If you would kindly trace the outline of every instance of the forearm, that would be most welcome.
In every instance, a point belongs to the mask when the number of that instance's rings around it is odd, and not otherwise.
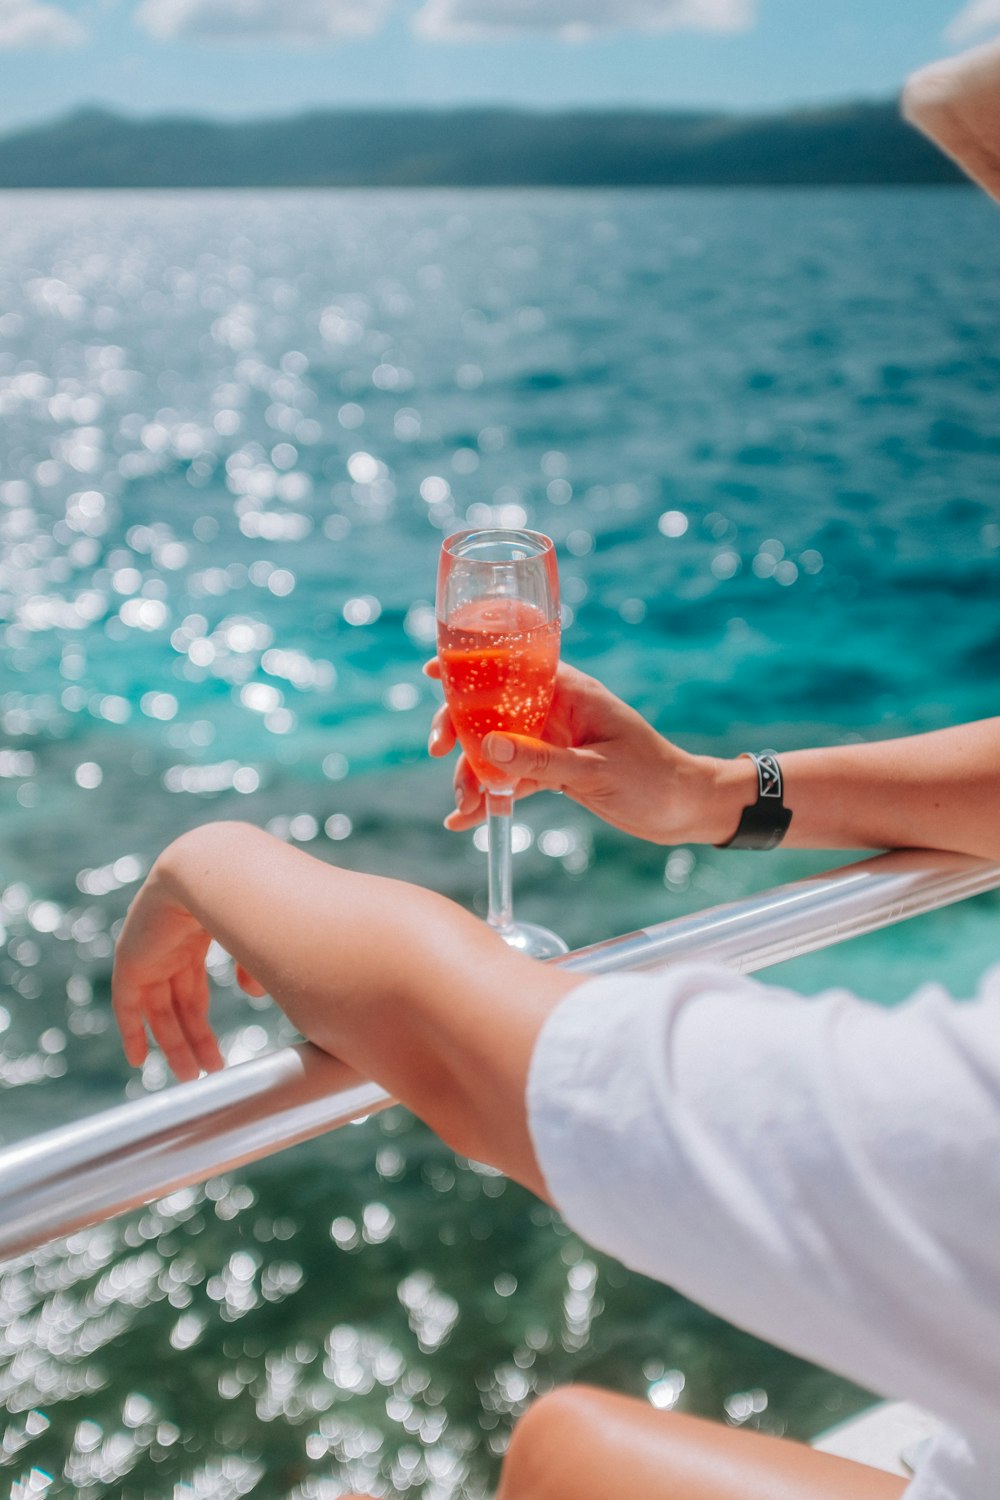
[[[1000,859],[1000,719],[994,718],[920,735],[878,742],[779,753],[787,804],[794,812],[784,844],[788,848],[869,848],[926,847]],[[744,761],[708,763],[703,818],[704,842],[725,842],[735,830],[742,808],[756,796],[753,763]]]
[[[180,838],[159,858],[151,879],[167,897],[182,906],[268,991],[306,1037],[384,1086],[462,1153],[487,1160],[540,1192],[542,1188],[525,1120],[524,1089],[533,1043],[547,1013],[575,980],[512,951],[481,923],[439,895],[400,882],[338,870],[245,824],[211,824]]]

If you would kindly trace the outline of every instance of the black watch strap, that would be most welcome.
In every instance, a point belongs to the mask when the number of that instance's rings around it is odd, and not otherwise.
[[[783,839],[792,819],[792,810],[784,806],[782,773],[776,757],[771,752],[757,753],[746,752],[745,756],[753,761],[757,770],[758,792],[756,801],[744,808],[735,834],[729,841],[716,847],[739,849],[768,850],[775,848]]]

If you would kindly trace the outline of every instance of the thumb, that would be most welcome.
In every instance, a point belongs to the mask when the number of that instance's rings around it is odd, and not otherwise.
[[[589,767],[586,753],[570,748],[560,747],[528,737],[494,732],[484,738],[482,749],[485,758],[499,769],[519,779],[529,779],[546,789],[575,791],[579,789]]]

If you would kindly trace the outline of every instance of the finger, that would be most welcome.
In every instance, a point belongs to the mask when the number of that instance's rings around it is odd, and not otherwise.
[[[439,658],[435,656],[424,663],[422,670],[427,677],[436,680],[441,680],[441,671]]]
[[[462,754],[457,762],[453,779],[453,788],[456,807],[444,820],[444,826],[451,831],[462,831],[477,826],[486,816],[485,796],[467,756]]]
[[[456,742],[455,730],[449,713],[446,707],[442,706],[435,713],[432,719],[428,745],[429,753],[433,756],[441,757],[451,752]]]
[[[526,737],[494,732],[483,740],[483,754],[493,766],[518,780],[529,779],[544,788],[578,793],[587,783],[596,762],[593,751],[561,747]]]
[[[485,802],[467,814],[456,809],[445,817],[443,826],[449,831],[466,831],[479,825],[484,821],[486,813]]]
[[[241,965],[237,963],[235,969],[237,981],[245,993],[257,997],[262,997],[268,993],[265,987]]]
[[[195,1056],[180,1024],[175,1008],[170,983],[162,982],[148,987],[145,997],[145,1008],[149,1026],[171,1069],[180,1081],[189,1081],[197,1077],[200,1070]]]
[[[483,794],[478,777],[474,771],[466,755],[462,754],[457,761],[453,777],[453,788],[456,810],[465,814],[470,814],[478,811],[483,802]]]
[[[451,831],[462,831],[476,826],[484,820],[486,814],[485,797],[467,756],[463,753],[456,764],[453,780],[455,808],[444,821],[444,826]]]
[[[181,1028],[201,1071],[219,1071],[225,1064],[217,1040],[208,1019],[209,991],[204,966],[200,962],[180,972],[173,981],[173,1001]]]
[[[112,977],[112,1006],[118,1026],[126,1059],[131,1066],[138,1067],[143,1064],[148,1054],[148,1044],[145,1026],[142,1016],[142,1008],[137,989],[125,977],[117,966]]]
[[[484,798],[478,808],[471,813],[465,814],[456,810],[446,816],[443,826],[449,831],[463,832],[468,831],[482,824],[486,817],[486,803]],[[516,802],[535,793],[540,788],[536,785],[531,783],[524,783],[515,788],[514,798]]]
[[[486,795],[480,794],[475,806],[466,813],[457,809],[444,818],[444,827],[450,831],[466,831],[479,825],[486,819]],[[514,800],[519,801],[532,795],[540,789],[537,783],[527,779],[523,779],[517,783],[514,792]]]

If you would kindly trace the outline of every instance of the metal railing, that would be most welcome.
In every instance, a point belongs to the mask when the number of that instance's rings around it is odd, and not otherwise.
[[[21,1254],[43,1243],[316,1136],[390,1104],[385,1091],[309,1044],[300,1044],[45,1133],[0,1153],[0,1260]],[[919,851],[896,851],[699,913],[580,949],[555,962],[576,973],[589,975],[655,969],[683,961],[712,958],[746,973],[861,935],[1000,886],[1000,865],[963,856]]]

